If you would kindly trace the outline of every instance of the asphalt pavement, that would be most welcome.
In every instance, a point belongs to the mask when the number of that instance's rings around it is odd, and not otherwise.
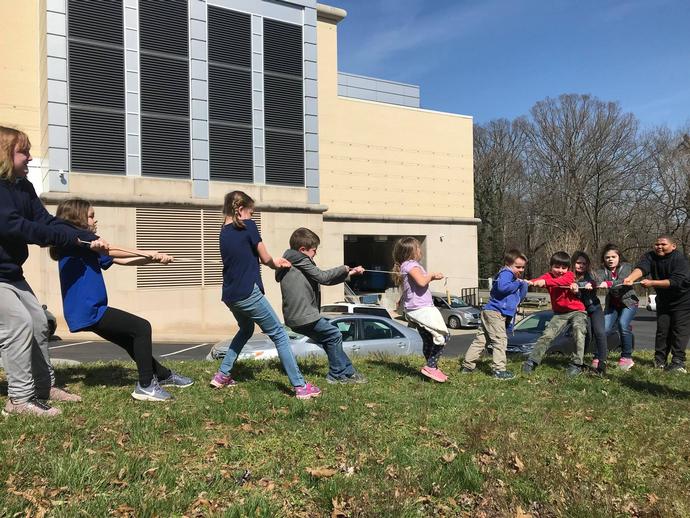
[[[129,360],[128,356],[120,347],[105,341],[79,341],[75,340],[67,341],[58,340],[51,342],[49,346],[51,358],[85,362],[121,360]],[[200,360],[205,358],[212,346],[213,342],[155,342],[153,348],[154,355],[163,360]],[[653,349],[656,326],[656,318],[655,313],[640,309],[633,323],[636,349]],[[451,330],[452,337],[444,352],[445,357],[458,357],[464,355],[477,330]]]

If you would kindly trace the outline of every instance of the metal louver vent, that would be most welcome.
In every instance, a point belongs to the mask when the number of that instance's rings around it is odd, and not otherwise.
[[[190,111],[188,7],[188,0],[169,0],[163,1],[139,0],[140,28],[139,32],[140,42],[141,135],[142,174],[148,176],[189,178],[191,166],[190,135]]]
[[[99,2],[84,0],[69,0],[67,7],[68,37],[68,61],[70,144],[70,168],[75,171],[124,174],[126,169],[125,85],[123,33],[123,6],[121,0],[106,0]]]
[[[252,98],[251,79],[251,15],[209,5],[208,10],[209,80],[209,124],[210,176],[212,180],[221,180],[243,182],[253,182]]]
[[[264,18],[264,96],[265,118],[266,184],[304,185],[304,118],[302,52],[303,39],[301,26]]]
[[[219,235],[224,219],[220,210],[202,209],[178,209],[136,208],[136,247],[143,250],[155,250],[171,254],[187,261],[165,265],[154,264],[137,267],[137,289],[151,289],[218,286],[222,285],[222,266],[219,248]],[[253,219],[261,230],[261,216],[259,212],[254,212]]]

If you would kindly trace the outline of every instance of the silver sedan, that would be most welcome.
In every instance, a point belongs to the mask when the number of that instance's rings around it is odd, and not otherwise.
[[[388,318],[362,314],[339,314],[337,315],[324,315],[343,333],[343,349],[349,355],[376,353],[385,353],[393,355],[409,355],[422,353],[422,340],[418,332],[397,321]],[[255,334],[247,343],[237,359],[269,359],[278,357],[277,350],[269,337],[263,334]],[[326,356],[321,346],[305,336],[297,334],[287,328],[293,352],[297,356]],[[207,356],[206,360],[216,360],[224,357],[231,342],[231,338],[215,344]]]

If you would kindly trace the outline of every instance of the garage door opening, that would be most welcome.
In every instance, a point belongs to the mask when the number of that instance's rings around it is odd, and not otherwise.
[[[392,275],[383,272],[392,271],[393,265],[392,253],[395,242],[402,237],[407,236],[393,235],[344,235],[344,263],[351,267],[362,265],[368,271],[362,276],[355,276],[349,283],[350,288],[358,295],[375,294],[383,293],[388,288],[394,286]],[[426,236],[415,236],[422,245],[423,257],[421,263],[425,267],[426,247]]]

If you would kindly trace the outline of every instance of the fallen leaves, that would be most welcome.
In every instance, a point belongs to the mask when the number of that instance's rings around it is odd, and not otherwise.
[[[520,473],[520,472],[524,471],[525,467],[524,464],[520,458],[517,454],[513,454],[511,457],[511,462],[512,466],[516,472]]]
[[[313,468],[307,467],[305,471],[311,476],[315,478],[329,478],[333,476],[337,473],[336,469],[325,467],[321,467]]]

